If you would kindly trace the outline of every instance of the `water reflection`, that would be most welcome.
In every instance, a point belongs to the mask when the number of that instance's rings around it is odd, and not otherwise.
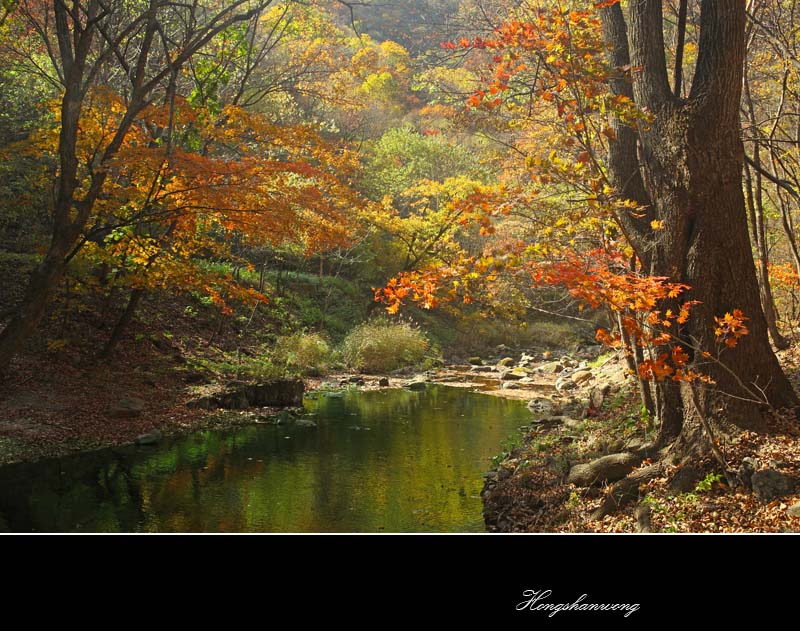
[[[26,465],[14,465],[0,469],[0,531],[189,532],[465,532],[483,530],[480,494],[483,473],[505,439],[531,418],[523,403],[436,385],[423,392],[396,390],[346,393],[343,397],[320,396],[306,400],[307,417],[317,424],[316,428],[295,425],[251,426],[231,431],[205,431],[151,448],[126,447]]]

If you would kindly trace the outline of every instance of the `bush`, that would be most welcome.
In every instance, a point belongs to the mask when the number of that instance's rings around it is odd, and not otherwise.
[[[418,329],[407,323],[393,323],[380,319],[356,326],[345,338],[342,345],[343,358],[348,367],[354,370],[369,372],[388,372],[402,367],[420,363],[425,357],[430,345],[425,335]]]
[[[275,365],[284,367],[286,372],[297,372],[307,375],[318,375],[324,373],[333,360],[332,351],[326,339],[319,333],[300,333],[279,337],[276,342],[271,354],[272,360]]]

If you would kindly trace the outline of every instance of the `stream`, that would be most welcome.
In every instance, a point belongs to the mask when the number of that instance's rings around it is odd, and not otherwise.
[[[423,391],[396,389],[311,393],[306,399],[301,423],[251,425],[224,430],[210,430],[165,440],[153,447],[126,446],[0,468],[0,532],[482,532],[482,477],[507,440],[532,418],[524,403],[457,388],[431,384]]]

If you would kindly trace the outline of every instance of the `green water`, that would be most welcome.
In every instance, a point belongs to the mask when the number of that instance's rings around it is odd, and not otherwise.
[[[433,386],[422,392],[395,390],[345,393],[341,398],[320,395],[305,401],[306,417],[317,423],[317,427],[254,425],[227,431],[205,431],[150,447],[117,448],[41,462],[0,468],[0,531],[95,532],[482,532],[481,478],[502,444],[531,418],[525,404],[455,388]]]

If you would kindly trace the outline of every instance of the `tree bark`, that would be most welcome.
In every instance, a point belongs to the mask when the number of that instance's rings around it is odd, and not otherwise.
[[[137,308],[144,294],[144,290],[139,288],[134,288],[131,292],[126,307],[121,316],[117,321],[108,340],[102,350],[100,356],[103,358],[108,358],[116,347],[126,329],[134,317]]]

